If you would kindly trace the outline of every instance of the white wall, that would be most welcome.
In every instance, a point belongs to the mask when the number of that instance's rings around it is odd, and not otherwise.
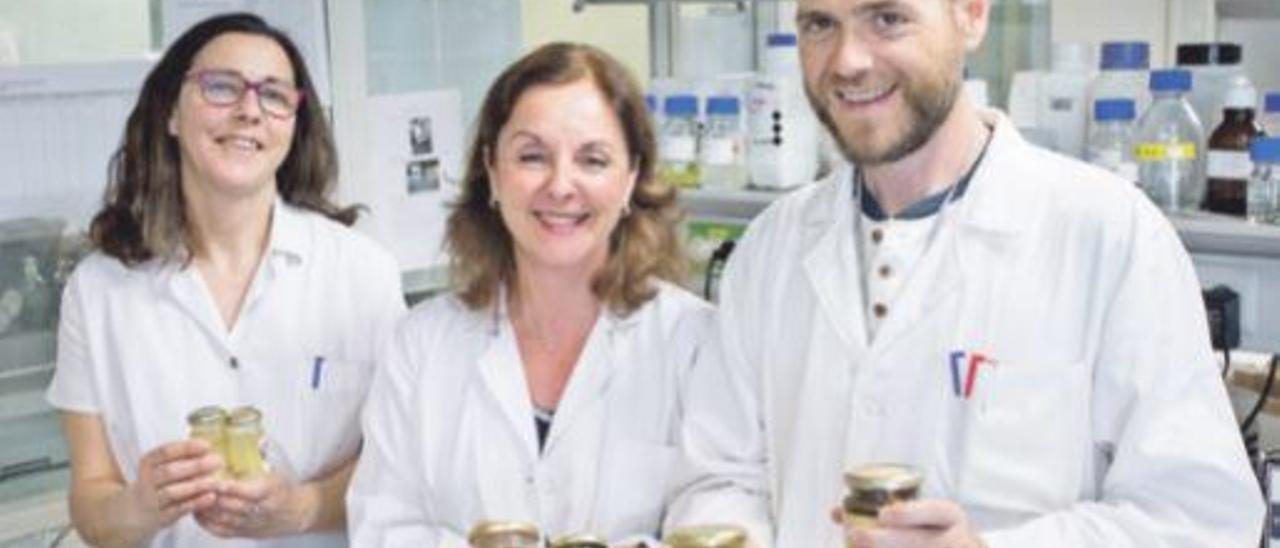
[[[1167,0],[1052,0],[1052,40],[1056,42],[1068,41],[1089,43],[1095,46],[1105,41],[1126,40],[1142,40],[1152,44],[1152,67],[1163,66],[1167,59],[1166,52]]]
[[[0,0],[0,34],[11,33],[17,46],[20,63],[39,64],[110,61],[139,58],[149,50],[151,39],[150,4],[148,0]]]
[[[551,41],[572,41],[588,43],[599,47],[617,58],[633,72],[642,82],[647,80],[650,73],[649,54],[649,28],[647,7],[643,4],[625,5],[589,5],[579,12],[572,11],[573,0],[521,0],[521,28],[526,51]]]

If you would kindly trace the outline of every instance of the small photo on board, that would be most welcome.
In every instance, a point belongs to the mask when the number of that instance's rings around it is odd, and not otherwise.
[[[407,189],[409,194],[438,190],[441,184],[440,163],[438,157],[419,160],[413,160],[406,163],[405,173]]]
[[[412,117],[409,122],[409,138],[412,154],[416,156],[423,155],[427,155],[433,153],[433,142],[431,124],[431,118],[427,116]]]

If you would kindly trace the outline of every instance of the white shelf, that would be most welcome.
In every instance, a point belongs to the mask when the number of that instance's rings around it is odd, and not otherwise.
[[[1206,213],[1171,215],[1170,219],[1190,253],[1198,253],[1269,258],[1280,259],[1280,226],[1254,224],[1232,217]],[[708,217],[749,220],[786,192],[751,190],[694,189],[681,191],[681,200],[691,216],[703,218]]]

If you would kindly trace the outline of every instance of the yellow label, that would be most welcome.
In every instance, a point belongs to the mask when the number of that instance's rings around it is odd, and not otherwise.
[[[1186,160],[1195,159],[1197,154],[1197,147],[1195,143],[1189,142],[1182,142],[1178,143],[1139,143],[1134,146],[1134,156],[1139,161],[1159,161],[1168,159],[1177,160]]]

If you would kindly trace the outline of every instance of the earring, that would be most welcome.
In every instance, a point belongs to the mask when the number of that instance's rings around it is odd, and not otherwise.
[[[488,200],[488,204],[491,209],[498,209],[499,203],[496,195],[491,192]]]
[[[168,132],[170,136],[177,136],[177,126],[176,119],[172,117],[168,119],[167,128]]]

